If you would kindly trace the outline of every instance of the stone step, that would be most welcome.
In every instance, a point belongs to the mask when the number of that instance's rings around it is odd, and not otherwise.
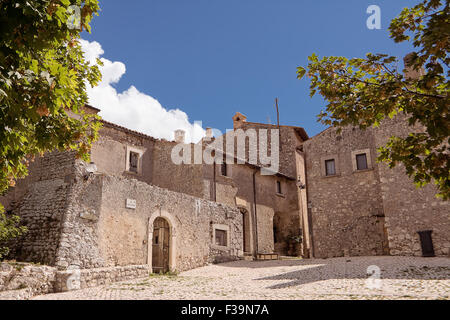
[[[279,259],[279,255],[275,253],[258,253],[257,256],[257,260],[277,260]]]

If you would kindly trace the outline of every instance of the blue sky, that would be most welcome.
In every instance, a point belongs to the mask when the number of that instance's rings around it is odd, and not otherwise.
[[[353,57],[362,57],[368,52],[387,53],[401,57],[413,50],[409,43],[396,44],[389,38],[388,23],[405,7],[415,5],[418,1],[404,0],[386,1],[344,0],[340,1],[322,0],[311,1],[301,0],[140,0],[127,1],[119,0],[100,0],[101,12],[92,22],[92,34],[83,33],[83,39],[100,42],[104,52],[103,57],[109,60],[122,62],[127,70],[114,86],[118,92],[126,91],[130,86],[156,99],[167,109],[179,108],[189,115],[189,121],[201,120],[204,127],[209,126],[223,130],[233,127],[231,118],[237,110],[248,116],[248,121],[276,123],[275,96],[279,99],[281,125],[303,126],[311,137],[325,128],[315,120],[324,103],[320,96],[309,98],[309,80],[296,80],[296,66],[307,64],[307,57],[313,53],[320,56],[329,55]],[[381,30],[370,30],[366,27],[367,7],[373,4],[381,8]]]

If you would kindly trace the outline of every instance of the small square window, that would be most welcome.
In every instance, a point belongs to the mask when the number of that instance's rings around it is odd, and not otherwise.
[[[282,190],[281,183],[280,181],[276,181],[276,190],[278,194],[282,194]]]
[[[336,175],[335,162],[334,158],[329,160],[325,160],[325,166],[326,176],[329,176]]]
[[[356,157],[357,170],[364,170],[368,169],[367,158],[366,154],[365,153],[363,154],[357,154]]]
[[[215,229],[215,241],[216,245],[223,246],[227,246],[227,231],[223,230]]]
[[[131,151],[130,151],[129,160],[129,171],[131,172],[138,173],[139,153]]]

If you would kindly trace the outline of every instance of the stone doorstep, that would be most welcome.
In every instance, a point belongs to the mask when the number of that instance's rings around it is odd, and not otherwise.
[[[258,253],[256,259],[257,260],[277,260],[279,259],[279,255],[276,253]]]
[[[147,277],[149,275],[150,269],[148,265],[129,265],[127,266],[120,266],[100,268],[82,269],[78,269],[59,271],[56,272],[56,279],[54,288],[54,292],[64,292],[99,286],[121,281]]]

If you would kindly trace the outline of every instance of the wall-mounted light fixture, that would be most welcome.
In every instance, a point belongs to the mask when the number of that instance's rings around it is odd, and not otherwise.
[[[303,190],[301,189],[306,189],[306,184],[302,183],[301,179],[299,178],[301,177],[298,177],[297,182],[298,183],[296,183],[299,188],[299,189]]]

